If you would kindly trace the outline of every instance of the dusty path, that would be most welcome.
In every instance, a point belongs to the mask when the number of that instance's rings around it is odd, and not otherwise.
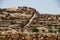
[[[23,30],[30,30],[28,29],[30,28],[26,26],[30,26],[29,25],[33,20],[36,16],[35,12],[33,16],[31,19],[30,19],[28,23],[24,26]],[[26,32],[27,32],[28,31],[26,31]]]

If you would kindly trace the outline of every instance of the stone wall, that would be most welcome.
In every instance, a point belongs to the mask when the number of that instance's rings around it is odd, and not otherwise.
[[[30,33],[32,34],[28,33],[16,33],[12,34],[14,33],[2,34],[0,32],[1,36],[0,34],[0,40],[60,40],[60,34],[48,33],[42,34],[44,33]]]

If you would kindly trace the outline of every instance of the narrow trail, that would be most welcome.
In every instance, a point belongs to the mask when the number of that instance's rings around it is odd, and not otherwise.
[[[25,26],[29,26],[29,25],[36,16],[35,13],[33,16]]]
[[[24,29],[29,30],[29,27],[26,26],[30,26],[29,25],[33,20],[36,16],[35,12],[33,16],[31,19],[30,19],[28,23],[24,26],[23,31]],[[26,30],[26,32],[27,32],[27,31]]]

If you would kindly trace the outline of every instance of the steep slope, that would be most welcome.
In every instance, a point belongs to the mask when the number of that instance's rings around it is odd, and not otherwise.
[[[24,28],[24,26],[26,26],[30,24],[30,21],[32,21],[34,17],[34,13],[36,10],[31,8],[23,7],[17,7],[15,8],[6,8],[0,9],[0,26],[1,28],[0,29],[1,31],[6,30],[6,31],[10,29],[12,29],[16,30]]]

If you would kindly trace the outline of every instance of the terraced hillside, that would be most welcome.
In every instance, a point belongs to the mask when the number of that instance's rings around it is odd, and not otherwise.
[[[60,34],[59,36],[60,32],[60,15],[44,14],[40,14],[37,10],[36,12],[36,9],[30,7],[26,7],[25,6],[21,7],[9,8],[0,8],[0,40],[60,40]],[[36,34],[37,34],[37,35],[36,36]],[[54,36],[54,37],[53,38],[53,36]],[[27,37],[28,37],[28,38],[27,39]]]
[[[1,26],[0,31],[5,31],[6,29],[6,31],[10,29],[14,29],[17,30],[24,27],[25,25],[29,23],[29,20],[33,17],[35,10],[31,8],[23,7],[19,7],[15,8],[6,8],[0,9],[0,28]]]

